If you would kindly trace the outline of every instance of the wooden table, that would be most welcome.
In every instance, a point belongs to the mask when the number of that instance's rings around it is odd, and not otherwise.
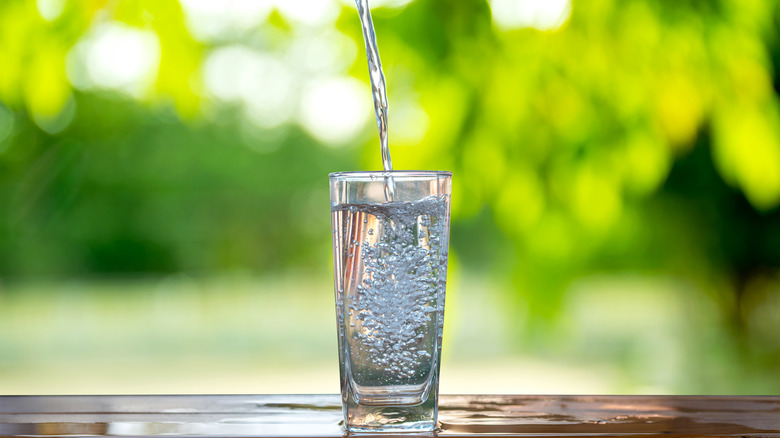
[[[152,436],[227,437],[342,437],[340,397],[336,395],[159,395],[151,396],[0,396],[0,436]],[[780,437],[780,396],[500,396],[464,396],[444,395],[440,401],[440,436],[546,436],[742,436]]]

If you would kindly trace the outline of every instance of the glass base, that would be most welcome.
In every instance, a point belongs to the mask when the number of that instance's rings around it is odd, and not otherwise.
[[[343,406],[345,417],[345,427],[348,432],[355,433],[369,432],[392,433],[415,433],[434,432],[437,426],[437,407],[435,401],[436,397],[433,392],[421,403],[414,405],[363,405],[357,402],[353,393],[349,390]]]

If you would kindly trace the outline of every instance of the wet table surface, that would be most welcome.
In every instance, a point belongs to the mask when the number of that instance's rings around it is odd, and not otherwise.
[[[146,395],[140,396],[0,396],[0,436],[142,436],[237,437],[340,437],[345,435],[340,425],[341,418],[340,397],[336,395]],[[780,437],[780,396],[517,396],[443,395],[440,400],[440,430],[435,433],[439,436],[568,436],[753,436]]]

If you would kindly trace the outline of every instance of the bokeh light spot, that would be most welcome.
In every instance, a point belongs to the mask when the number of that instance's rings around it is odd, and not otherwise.
[[[65,0],[36,0],[36,7],[38,11],[40,16],[45,20],[50,22],[55,20],[62,14],[65,4]]]
[[[522,28],[533,28],[544,31],[554,30],[559,28],[567,21],[571,14],[571,0],[490,0],[489,3],[491,8],[494,24],[501,30],[505,31]]]
[[[108,22],[100,25],[80,40],[71,52],[68,64],[68,77],[74,86],[82,88],[101,88],[118,90],[139,97],[149,90],[155,79],[160,60],[160,46],[158,38],[154,32],[136,28],[117,22]]]
[[[273,2],[269,0],[229,0],[216,2],[208,0],[180,0],[185,14],[187,27],[195,38],[203,41],[218,40],[239,34],[259,25],[267,18],[273,7]]]
[[[276,0],[276,7],[285,18],[297,24],[312,27],[319,27],[326,26],[333,23],[338,16],[340,9],[335,1],[311,0]]]
[[[288,67],[277,57],[242,46],[230,46],[213,51],[204,62],[204,82],[208,92],[221,101],[241,104],[248,119],[254,124],[260,127],[271,128],[288,121],[294,110],[294,100],[292,75]]]
[[[329,31],[298,35],[294,38],[287,52],[286,60],[297,68],[316,74],[339,74],[345,72],[354,62],[358,53],[357,46],[351,38],[336,30],[327,30]]]
[[[317,139],[329,145],[342,145],[355,139],[364,127],[371,112],[371,98],[367,85],[357,80],[350,78],[331,78],[313,82],[305,93],[301,102],[300,120],[303,127]]]

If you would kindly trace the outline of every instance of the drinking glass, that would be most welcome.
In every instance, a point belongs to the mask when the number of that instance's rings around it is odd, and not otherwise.
[[[449,238],[451,171],[386,171],[382,172],[342,172],[330,174],[330,181],[336,306],[342,401],[346,428],[350,432],[409,432],[432,431],[437,427],[438,393]]]

